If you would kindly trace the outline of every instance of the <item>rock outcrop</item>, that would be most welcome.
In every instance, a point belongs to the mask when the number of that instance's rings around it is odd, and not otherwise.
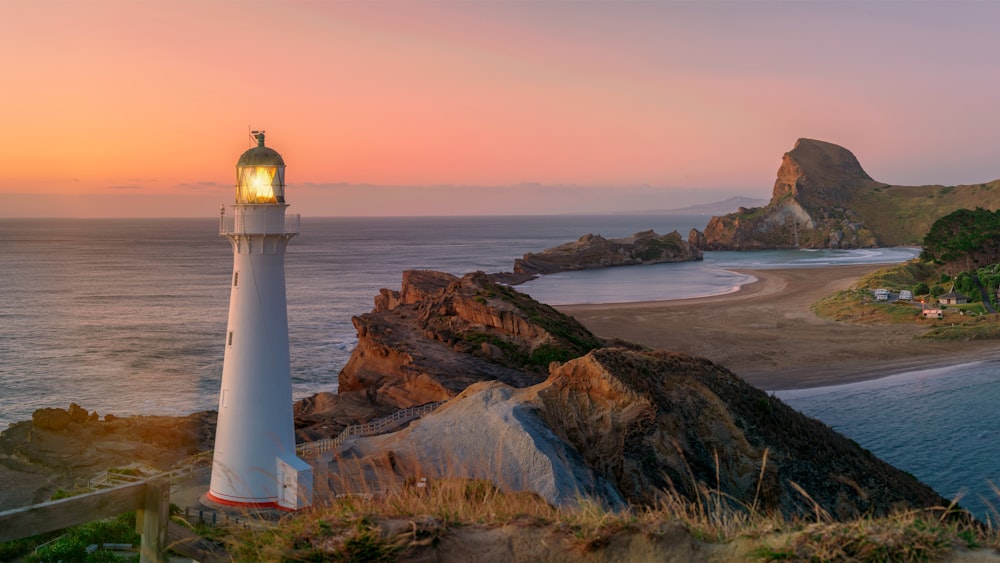
[[[609,507],[655,505],[674,492],[694,502],[711,498],[795,517],[814,517],[818,507],[836,519],[885,514],[896,508],[940,505],[945,500],[911,476],[888,465],[823,424],[802,415],[709,361],[678,354],[603,348],[562,364],[554,364],[545,382],[520,390],[499,382],[478,383],[405,430],[393,434],[359,440],[342,456],[355,462],[338,464],[339,480],[351,482],[350,471],[377,466],[385,479],[469,477],[489,480],[510,491],[531,491],[558,505],[574,504],[580,496],[598,499]]]
[[[960,208],[982,207],[992,209],[1000,207],[1000,181],[966,186],[895,186],[874,180],[866,173],[855,156],[847,149],[831,143],[809,139],[798,139],[794,148],[783,156],[769,203],[765,207],[741,208],[738,212],[711,218],[703,233],[689,235],[689,243],[703,250],[736,250],[794,248],[854,248],[919,244],[935,219]]]
[[[537,275],[566,271],[632,265],[701,260],[702,256],[701,252],[684,241],[677,230],[665,235],[659,235],[652,230],[647,230],[624,238],[608,239],[596,234],[586,234],[576,241],[567,243],[536,253],[528,253],[514,262],[514,274]]]
[[[474,382],[497,380],[519,388],[544,380],[549,362],[577,357],[600,345],[599,340],[575,320],[508,287],[492,281],[485,273],[472,273],[461,278],[440,272],[406,271],[400,291],[382,290],[376,298],[374,311],[352,318],[358,333],[358,344],[338,377],[340,394],[362,391],[372,404],[401,408],[452,398]]]

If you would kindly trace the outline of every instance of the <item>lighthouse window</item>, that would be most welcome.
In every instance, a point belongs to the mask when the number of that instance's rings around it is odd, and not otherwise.
[[[235,273],[234,271],[233,282],[233,287],[237,287],[238,285],[238,279],[239,273],[237,270]]]
[[[229,331],[227,340],[227,344],[228,346],[232,346],[233,340],[233,331]]]

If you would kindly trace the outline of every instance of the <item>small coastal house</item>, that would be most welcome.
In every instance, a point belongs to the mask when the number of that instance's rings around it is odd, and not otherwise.
[[[969,299],[968,297],[955,291],[953,286],[952,290],[945,294],[941,295],[938,299],[939,304],[946,305],[955,305],[968,303]]]

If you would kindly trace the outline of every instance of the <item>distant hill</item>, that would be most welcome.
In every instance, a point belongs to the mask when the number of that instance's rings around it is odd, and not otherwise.
[[[654,215],[669,214],[718,215],[736,212],[742,207],[747,207],[762,206],[768,203],[768,200],[759,198],[752,198],[741,196],[735,196],[722,201],[691,205],[686,207],[667,209],[655,209],[633,210],[625,213],[644,215],[642,214]]]
[[[792,150],[785,154],[780,165],[770,201],[762,207],[745,208],[732,213],[712,217],[703,233],[692,230],[688,240],[702,250],[789,248],[855,248],[884,246],[919,245],[935,220],[958,209],[981,207],[987,209],[1000,209],[1000,180],[970,185],[946,186],[941,185],[897,186],[872,179],[849,150],[831,143],[809,139],[799,139]]]

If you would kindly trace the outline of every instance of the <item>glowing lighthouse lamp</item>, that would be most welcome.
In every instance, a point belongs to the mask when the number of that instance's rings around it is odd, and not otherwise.
[[[285,164],[280,154],[264,145],[264,132],[255,132],[256,146],[243,153],[236,164],[237,182],[232,215],[227,216],[223,206],[220,218],[220,235],[228,238],[232,245],[234,260],[213,466],[208,500],[223,504],[253,508],[276,507],[291,511],[311,505],[313,478],[311,466],[296,456],[294,437],[284,266],[285,249],[290,239],[299,233],[299,215],[285,216],[284,181]]]

